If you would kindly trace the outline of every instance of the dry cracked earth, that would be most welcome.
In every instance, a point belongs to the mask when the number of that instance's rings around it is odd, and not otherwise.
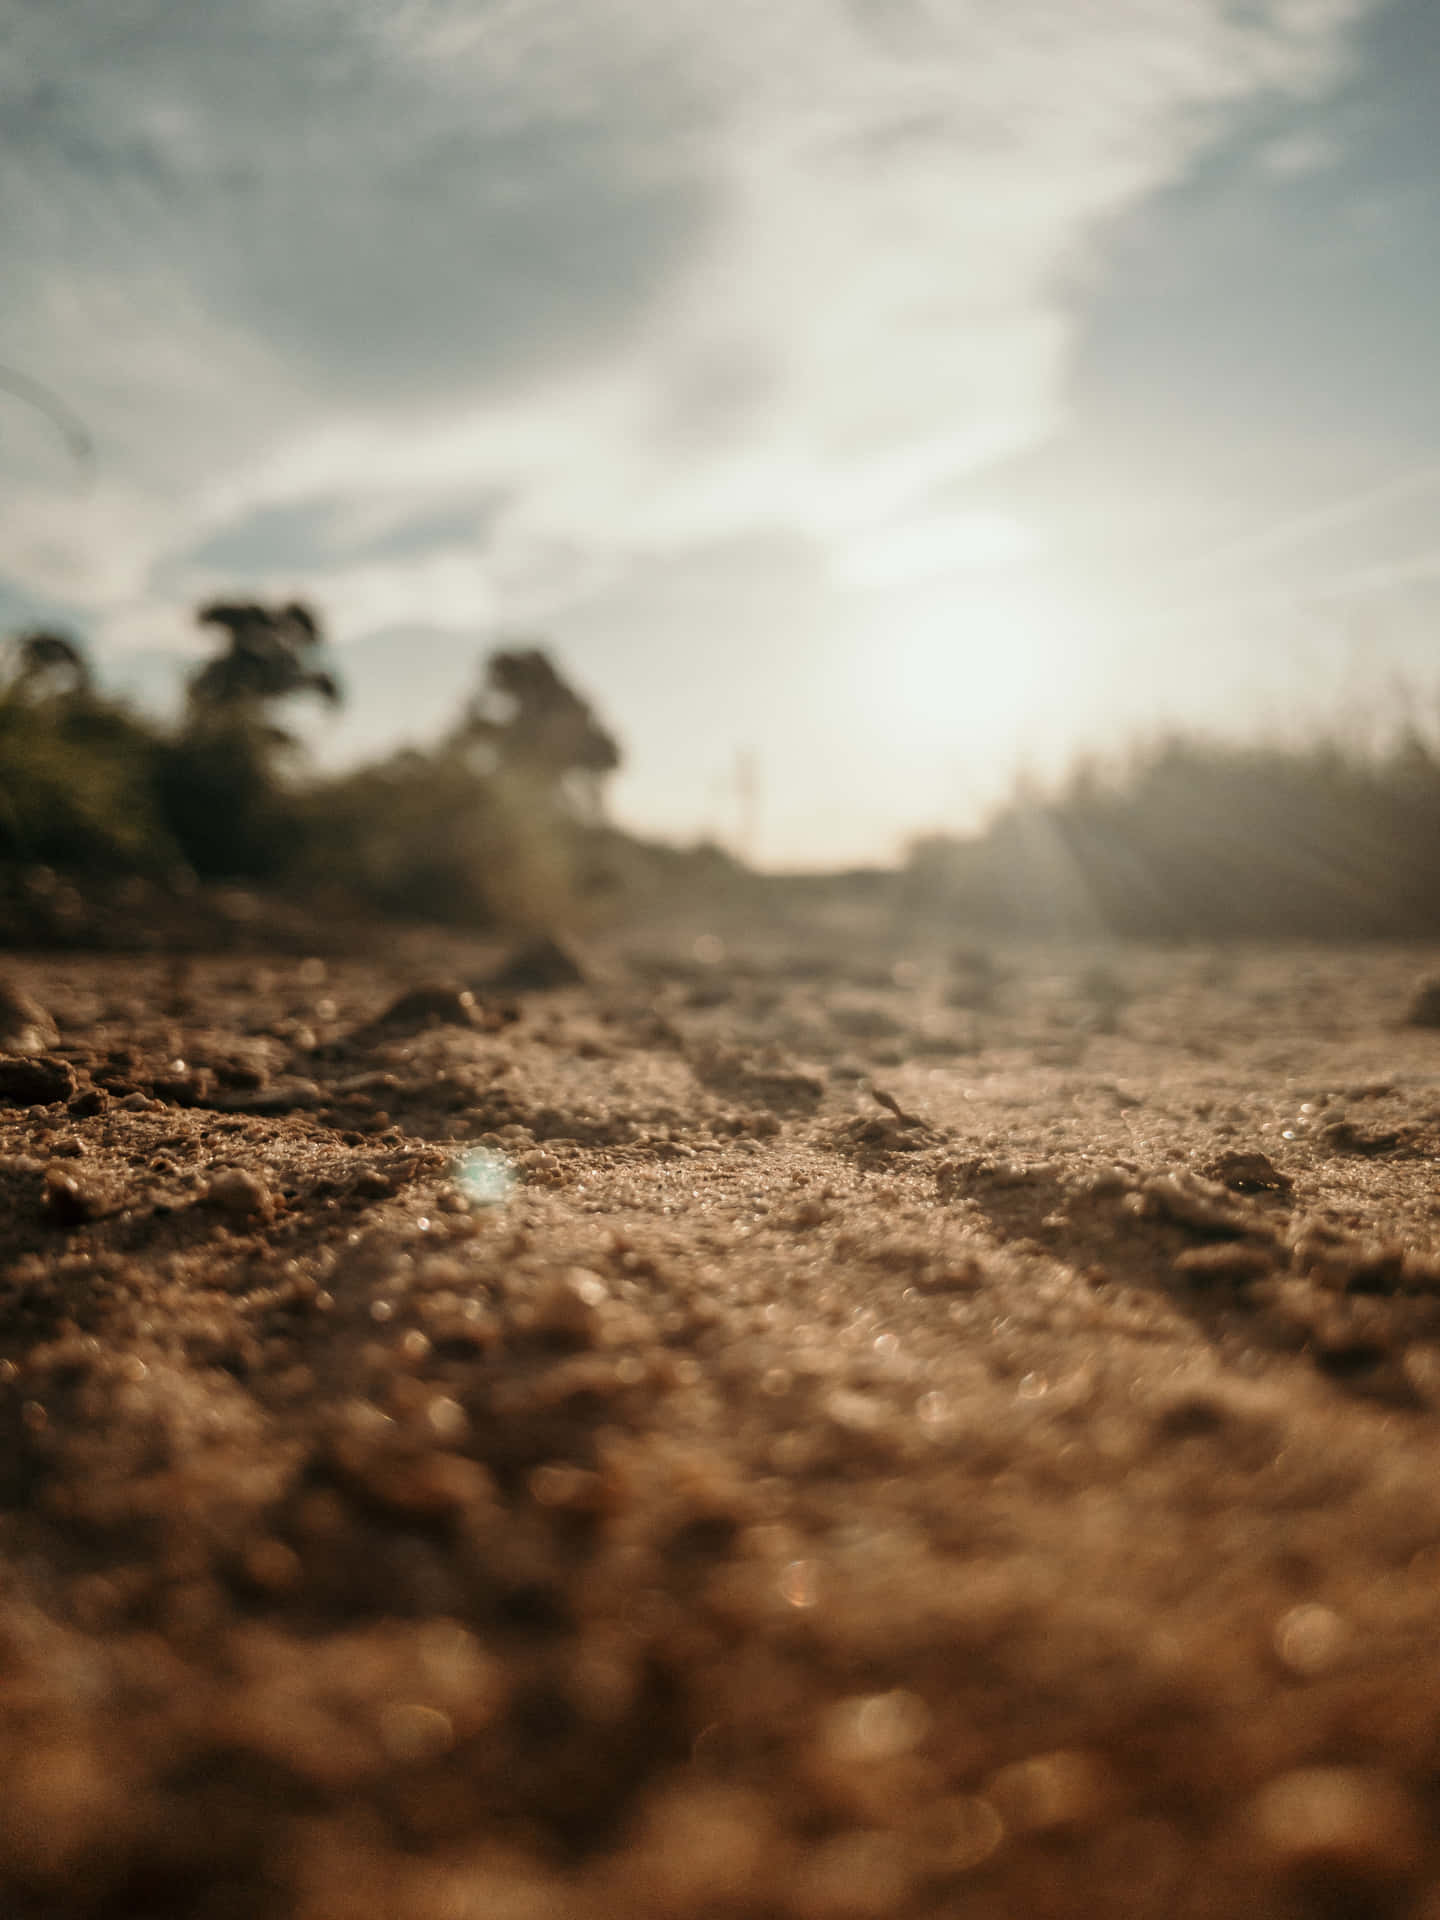
[[[701,934],[591,953],[583,981],[533,955],[506,976],[482,950],[385,942],[353,959],[14,956],[0,1013],[0,1914],[227,1920],[1030,1920],[1034,1916],[1440,1916],[1440,1030],[1410,1016],[1432,956],[1412,951],[940,951],[872,939],[731,941]]]

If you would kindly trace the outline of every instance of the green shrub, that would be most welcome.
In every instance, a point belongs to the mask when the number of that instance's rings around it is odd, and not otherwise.
[[[179,856],[164,821],[152,783],[156,734],[120,704],[85,694],[31,701],[11,691],[0,696],[0,847],[9,860],[89,873],[157,873],[175,864]]]

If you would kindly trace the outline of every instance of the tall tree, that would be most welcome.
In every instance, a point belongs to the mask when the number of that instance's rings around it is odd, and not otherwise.
[[[452,739],[463,750],[479,750],[490,760],[497,774],[548,790],[553,798],[575,798],[580,812],[597,819],[601,811],[602,781],[621,765],[621,751],[612,734],[601,725],[590,706],[561,675],[546,652],[538,647],[497,650],[487,661],[480,688],[470,702]]]
[[[313,664],[324,637],[313,611],[301,601],[271,608],[255,603],[215,601],[201,608],[196,617],[199,624],[219,629],[228,637],[224,651],[201,667],[191,678],[187,691],[193,710],[213,713],[257,708],[294,694],[314,693],[332,706],[340,705],[343,695],[333,674]]]

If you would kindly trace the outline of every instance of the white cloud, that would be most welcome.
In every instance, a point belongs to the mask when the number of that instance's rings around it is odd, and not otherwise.
[[[1075,278],[1115,217],[1182,172],[1232,109],[1272,90],[1312,98],[1334,80],[1363,0],[848,0],[667,0],[414,0],[391,8],[252,0],[167,34],[163,8],[138,6],[128,39],[101,5],[23,8],[14,98],[26,111],[2,161],[21,228],[14,324],[3,352],[51,382],[94,424],[102,448],[99,490],[82,503],[64,476],[28,484],[0,539],[0,569],[93,607],[133,633],[158,568],[168,596],[212,583],[186,552],[264,507],[337,498],[383,525],[394,501],[495,496],[484,543],[355,563],[326,577],[338,631],[362,631],[396,614],[473,621],[573,602],[647,557],[769,532],[813,541],[840,581],[928,577],[937,567],[984,566],[1024,532],[957,509],[942,496],[998,458],[1040,441],[1063,417]]]

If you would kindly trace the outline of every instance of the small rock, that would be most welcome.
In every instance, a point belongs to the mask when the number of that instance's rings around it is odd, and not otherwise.
[[[1232,1190],[1240,1192],[1261,1191],[1288,1192],[1293,1189],[1294,1181],[1274,1166],[1268,1156],[1256,1151],[1226,1151],[1204,1169],[1206,1176]]]
[[[551,936],[543,936],[519,948],[496,972],[486,984],[492,989],[511,992],[551,990],[586,983],[587,973],[580,961],[570,949]]]
[[[60,1227],[71,1227],[95,1218],[101,1210],[99,1195],[83,1181],[72,1167],[52,1163],[45,1171],[41,1205],[42,1216],[49,1224]]]
[[[272,1197],[268,1188],[254,1174],[238,1169],[227,1169],[217,1173],[211,1178],[206,1196],[210,1204],[226,1214],[240,1219],[269,1214],[272,1204]]]
[[[67,1062],[51,1059],[18,1057],[0,1060],[0,1104],[16,1106],[47,1105],[55,1101],[69,1100],[76,1091],[77,1082],[73,1070]]]
[[[417,1032],[436,1025],[473,1026],[477,1023],[475,995],[465,988],[442,983],[427,983],[411,989],[397,997],[364,1031]]]
[[[254,1091],[264,1087],[268,1079],[268,1072],[262,1062],[238,1057],[228,1057],[214,1060],[213,1069],[215,1079],[222,1088],[238,1091]]]
[[[206,1069],[194,1069],[157,1077],[152,1084],[153,1096],[162,1103],[188,1108],[204,1104],[213,1092],[212,1078]]]
[[[59,1034],[54,1021],[46,1009],[12,981],[0,980],[0,1047],[11,1053],[25,1055],[43,1052],[59,1043]]]

